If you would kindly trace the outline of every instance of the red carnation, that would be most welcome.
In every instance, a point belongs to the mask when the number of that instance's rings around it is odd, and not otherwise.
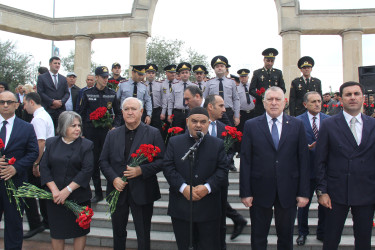
[[[265,88],[263,87],[262,88],[261,86],[260,91],[262,95],[265,91]]]
[[[253,103],[255,104],[256,103],[256,99],[253,99]]]
[[[8,160],[8,164],[11,165],[12,165],[16,162],[16,158],[12,157],[12,158]]]
[[[5,146],[2,139],[0,137],[0,149],[4,148]]]

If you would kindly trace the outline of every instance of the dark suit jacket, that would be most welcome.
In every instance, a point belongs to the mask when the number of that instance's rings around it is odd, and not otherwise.
[[[163,140],[158,129],[142,123],[139,124],[133,143],[131,147],[128,159],[124,159],[125,145],[125,125],[119,127],[114,130],[109,131],[106,137],[102,152],[99,160],[100,168],[107,180],[107,195],[114,189],[113,184],[113,180],[117,177],[122,177],[123,173],[126,169],[127,162],[130,163],[131,155],[133,153],[138,149],[141,144],[151,144],[160,148],[162,152],[150,163],[145,163],[140,165],[142,171],[142,175],[132,179],[127,180],[133,200],[138,205],[150,204],[161,197],[156,174],[162,170],[162,161],[165,148]]]
[[[58,73],[58,88],[56,89],[49,71],[38,76],[37,87],[37,91],[40,96],[42,101],[42,105],[48,113],[52,114],[56,113],[60,113],[65,111],[65,104],[69,97],[69,92],[67,82],[65,77]],[[53,100],[61,100],[63,104],[62,108],[56,109],[51,109],[51,107]]]
[[[208,182],[212,192],[199,201],[195,201],[193,205],[193,221],[200,222],[214,220],[219,218],[221,214],[221,188],[227,185],[228,173],[227,164],[224,149],[223,140],[207,135],[206,135],[201,142],[196,154],[195,161],[195,165],[193,169],[193,181],[192,186],[203,185]],[[184,134],[172,137],[169,141],[167,151],[165,155],[163,167],[163,172],[170,186],[168,214],[173,217],[188,221],[190,212],[189,206],[189,202],[179,190],[183,183],[190,185],[190,164],[189,160],[184,161],[180,160],[195,142],[194,138],[190,137],[189,132]]]
[[[16,117],[15,119],[10,137],[6,147],[4,150],[3,155],[10,159],[10,158],[15,157],[16,159],[14,166],[17,172],[15,176],[12,179],[17,188],[19,186],[25,181],[27,181],[27,169],[30,168],[38,157],[39,152],[37,140],[34,130],[32,125]]]
[[[316,156],[317,178],[317,190],[321,190],[324,193],[328,193],[332,201],[339,204],[354,206],[370,205],[375,203],[375,119],[362,114],[363,126],[361,144],[358,146],[351,131],[342,111],[336,115],[324,120],[320,129],[317,143]]]
[[[275,148],[267,121],[266,114],[246,121],[244,128],[244,132],[242,144],[240,167],[240,198],[253,197],[253,204],[264,207],[272,207],[277,194],[282,207],[288,208],[296,205],[296,197],[309,197],[309,187],[308,150],[304,126],[301,121],[295,118],[284,114],[281,134],[278,149]]]
[[[303,124],[305,128],[307,144],[311,144],[316,141],[316,139],[311,126],[307,112],[309,111],[307,111],[304,113],[295,118],[302,120]],[[316,178],[315,167],[315,160],[316,146],[311,150],[309,150],[309,163],[310,175],[310,179],[314,179]],[[320,128],[323,120],[329,117],[329,116],[325,114],[320,112],[320,124],[319,128]]]
[[[80,112],[80,108],[82,103],[80,102],[82,102],[83,92],[89,88],[87,86],[79,90],[76,101],[75,111],[78,113]]]
[[[81,89],[75,85],[73,85],[71,89],[72,100],[73,106],[73,110],[74,112],[77,108],[77,100],[79,93]]]
[[[57,136],[46,139],[46,148],[40,163],[41,181],[41,185],[44,185],[49,182],[54,181],[60,191],[73,181],[81,186],[76,190],[67,198],[79,203],[87,201],[91,198],[91,190],[89,184],[94,169],[93,160],[93,142],[84,138],[78,138],[73,143],[68,145],[70,151],[62,151],[61,147],[62,141],[61,136]]]

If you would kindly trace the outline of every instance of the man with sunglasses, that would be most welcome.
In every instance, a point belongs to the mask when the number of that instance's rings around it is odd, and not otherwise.
[[[20,203],[21,211],[18,211],[16,207],[14,197],[9,197],[6,190],[5,181],[12,180],[16,188],[17,188],[27,181],[27,171],[38,158],[38,145],[36,136],[32,125],[16,117],[15,112],[19,105],[16,96],[9,91],[5,91],[0,94],[0,137],[5,146],[1,149],[2,156],[0,160],[0,221],[4,212],[4,249],[22,249],[23,235],[23,231],[22,216],[24,208],[23,202]],[[17,160],[11,166],[6,159],[10,159],[13,157]]]

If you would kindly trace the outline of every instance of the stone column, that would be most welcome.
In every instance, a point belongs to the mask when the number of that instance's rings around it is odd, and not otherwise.
[[[342,39],[343,63],[343,78],[344,82],[349,81],[359,81],[358,71],[358,67],[362,65],[362,34],[363,34],[362,30],[346,30],[341,33]]]
[[[148,37],[148,35],[147,34],[134,32],[130,34],[130,57],[129,61],[130,65],[141,65],[146,64],[146,41]]]
[[[289,101],[289,96],[290,88],[292,80],[301,75],[300,71],[297,66],[297,63],[300,58],[300,41],[301,31],[287,31],[281,33],[282,39],[283,64],[283,75],[285,83],[286,92],[286,96]]]
[[[74,37],[75,41],[75,46],[74,67],[74,71],[77,76],[77,80],[76,85],[81,88],[86,86],[86,82],[85,82],[87,74],[89,74],[91,70],[91,43],[93,39],[89,36],[83,35],[79,35]]]

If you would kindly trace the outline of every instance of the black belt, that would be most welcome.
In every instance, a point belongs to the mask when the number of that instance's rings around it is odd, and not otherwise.
[[[160,107],[156,107],[158,108],[153,108],[153,110],[159,110],[163,108]]]
[[[240,110],[240,112],[249,113],[253,111],[254,110]]]
[[[188,109],[173,109],[173,111],[175,111],[179,112],[184,113],[188,112]]]

